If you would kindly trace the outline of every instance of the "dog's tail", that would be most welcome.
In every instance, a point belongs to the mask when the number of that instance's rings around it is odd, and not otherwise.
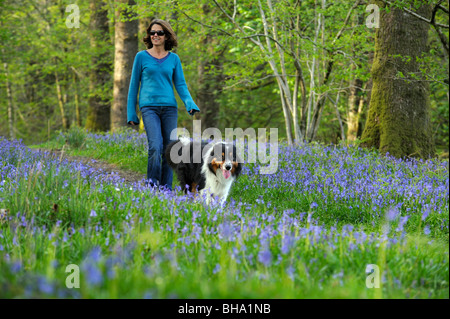
[[[172,169],[176,169],[179,164],[179,162],[174,162],[174,160],[171,155],[172,150],[174,147],[178,148],[178,157],[182,157],[182,148],[190,143],[190,139],[185,137],[180,137],[179,139],[171,142],[167,147],[165,151],[164,155],[169,165]]]

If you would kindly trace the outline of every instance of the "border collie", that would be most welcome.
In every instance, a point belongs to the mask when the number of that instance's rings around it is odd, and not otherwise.
[[[205,194],[207,203],[211,202],[212,197],[218,197],[221,205],[225,203],[231,187],[233,183],[238,177],[242,169],[242,165],[236,153],[236,148],[234,144],[223,142],[194,142],[187,138],[180,137],[179,140],[171,142],[165,150],[165,156],[169,164],[176,173],[181,186],[186,192],[189,191],[195,195],[198,191],[201,195]],[[171,156],[171,152],[176,155],[176,149],[172,150],[174,147],[178,147],[178,155],[182,160],[178,163],[173,163]],[[197,153],[201,150],[201,154]]]

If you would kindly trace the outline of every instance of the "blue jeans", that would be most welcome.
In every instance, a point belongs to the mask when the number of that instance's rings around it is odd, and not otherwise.
[[[173,172],[166,160],[163,153],[170,142],[170,134],[177,126],[177,107],[161,106],[146,106],[141,109],[142,117],[148,141],[148,154],[147,177],[147,181],[153,186],[161,185],[166,187],[172,189]]]

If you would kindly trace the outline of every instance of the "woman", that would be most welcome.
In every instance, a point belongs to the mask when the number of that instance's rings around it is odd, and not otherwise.
[[[139,105],[148,140],[148,155],[147,180],[150,186],[156,186],[161,185],[171,189],[172,185],[173,173],[163,155],[166,147],[171,142],[170,137],[171,131],[177,127],[177,104],[173,88],[173,83],[190,116],[200,111],[190,95],[184,76],[180,60],[177,54],[170,52],[172,48],[177,46],[177,37],[168,22],[157,19],[152,21],[147,30],[147,35],[143,40],[148,49],[140,52],[135,57],[129,89],[127,108],[127,124],[138,125],[139,121],[136,112],[137,95],[139,90]]]

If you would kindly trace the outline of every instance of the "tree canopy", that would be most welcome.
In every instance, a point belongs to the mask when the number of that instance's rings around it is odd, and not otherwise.
[[[397,9],[429,25],[427,51],[417,58],[419,74],[397,72],[394,77],[411,81],[424,81],[429,86],[428,90],[432,136],[439,154],[448,153],[448,2],[438,0],[416,1],[398,1],[260,0],[256,1],[190,0],[175,0],[154,4],[144,0],[128,1],[96,1],[97,9],[93,11],[88,0],[77,1],[76,5],[64,0],[1,0],[0,5],[0,52],[2,67],[0,73],[0,135],[17,137],[29,143],[42,142],[57,132],[75,125],[96,129],[88,124],[89,107],[95,99],[108,106],[113,106],[114,57],[118,45],[115,36],[119,22],[139,21],[138,50],[145,49],[142,39],[149,23],[154,17],[170,21],[179,39],[179,47],[175,49],[182,61],[186,79],[193,98],[202,105],[202,113],[196,115],[208,125],[223,129],[227,127],[277,127],[280,137],[290,143],[318,141],[325,143],[358,143],[366,126],[372,87],[372,66],[375,48],[376,28],[371,25],[377,13]],[[192,128],[192,118],[180,111],[178,127]],[[103,29],[94,23],[99,9],[104,12]],[[419,7],[429,5],[430,14],[421,16]],[[93,82],[96,74],[104,77]],[[408,55],[398,59],[411,59]]]

